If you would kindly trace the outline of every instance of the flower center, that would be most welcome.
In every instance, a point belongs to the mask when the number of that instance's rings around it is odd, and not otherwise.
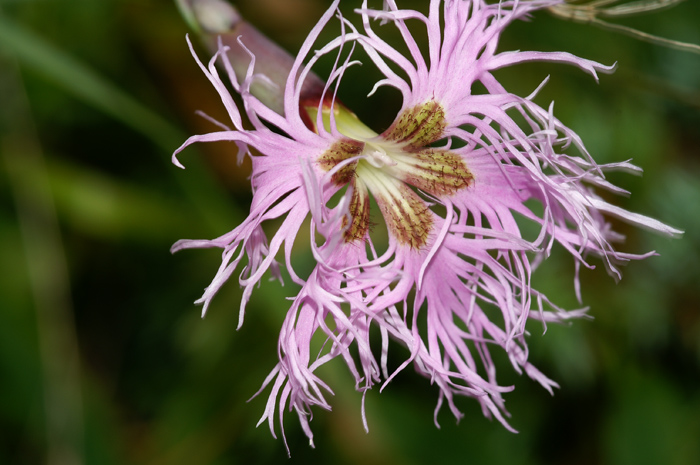
[[[364,239],[369,229],[369,192],[373,195],[379,206],[390,233],[401,244],[418,250],[426,244],[433,225],[432,213],[427,204],[409,185],[435,196],[448,196],[471,185],[475,179],[460,156],[445,150],[432,148],[427,145],[442,138],[446,123],[442,107],[436,101],[431,101],[403,111],[389,129],[380,135],[363,124],[353,113],[341,106],[334,107],[334,119],[338,131],[348,138],[335,142],[317,161],[323,170],[328,171],[345,162],[332,176],[332,182],[339,186],[349,185],[353,192],[349,209],[352,220],[345,232],[345,241],[350,242]],[[323,124],[330,131],[330,109],[323,108]],[[311,121],[317,121],[317,108],[307,107]]]

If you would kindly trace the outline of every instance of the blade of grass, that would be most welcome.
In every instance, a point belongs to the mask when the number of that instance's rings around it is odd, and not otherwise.
[[[21,64],[31,68],[74,97],[114,118],[149,139],[168,156],[159,157],[167,164],[166,171],[171,175],[190,200],[194,203],[199,214],[214,230],[221,231],[228,228],[243,217],[242,213],[226,200],[227,194],[198,163],[190,163],[187,175],[183,175],[170,164],[170,153],[186,139],[185,134],[159,115],[76,59],[0,13],[0,45],[18,59]]]
[[[15,201],[35,315],[42,376],[46,439],[45,440],[47,465],[72,464],[79,465],[83,463],[84,433],[83,402],[80,361],[70,289],[69,272],[52,195],[50,191],[44,157],[41,148],[37,142],[36,131],[17,64],[11,59],[2,61],[3,77],[1,86],[6,95],[0,114],[0,152],[9,176],[9,187]]]

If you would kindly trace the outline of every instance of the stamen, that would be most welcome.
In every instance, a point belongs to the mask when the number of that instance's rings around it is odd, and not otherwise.
[[[366,159],[368,163],[376,168],[380,169],[386,166],[393,166],[397,165],[397,162],[387,155],[386,151],[380,148],[376,150],[372,149],[366,151]]]
[[[349,208],[350,218],[344,221],[346,243],[365,239],[370,224],[369,199],[368,190],[374,196],[381,210],[389,231],[398,243],[418,250],[426,244],[433,227],[432,213],[427,204],[408,184],[438,197],[451,195],[474,184],[474,177],[460,156],[452,152],[425,147],[442,136],[446,124],[442,107],[434,100],[404,111],[392,126],[380,137],[358,120],[355,115],[340,106],[333,110],[337,129],[348,138],[333,144],[318,160],[321,169],[329,171],[344,161],[348,163],[333,173],[332,182],[339,187],[350,184],[353,191]],[[323,107],[322,122],[330,126],[330,108]],[[318,110],[309,107],[309,115],[316,116]],[[352,157],[359,157],[358,161],[348,162]]]

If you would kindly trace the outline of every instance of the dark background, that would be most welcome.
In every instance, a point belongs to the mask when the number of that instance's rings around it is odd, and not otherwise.
[[[667,49],[587,26],[558,20],[544,12],[507,30],[500,49],[563,50],[608,64],[618,61],[618,71],[598,83],[578,70],[560,65],[531,64],[503,71],[497,76],[513,91],[526,96],[549,74],[552,78],[536,100],[545,107],[554,99],[557,117],[579,133],[599,163],[631,159],[646,171],[642,178],[614,172],[611,179],[633,193],[614,202],[687,231],[682,240],[671,240],[618,224],[628,238],[622,249],[631,252],[658,251],[660,256],[629,265],[618,285],[600,268],[582,272],[583,298],[594,320],[580,320],[567,327],[532,325],[530,341],[533,362],[562,386],[553,397],[500,361],[499,381],[517,386],[506,398],[517,435],[484,418],[473,399],[459,400],[465,416],[459,426],[445,409],[440,416],[441,430],[431,421],[438,390],[408,369],[383,391],[367,394],[368,435],[362,430],[359,395],[341,361],[334,362],[323,374],[335,392],[332,413],[316,411],[312,424],[317,449],[310,449],[293,413],[287,416],[286,431],[293,458],[288,461],[282,441],[272,439],[266,425],[255,428],[268,394],[247,402],[275,363],[277,334],[294,287],[268,283],[251,300],[242,330],[236,331],[240,290],[230,282],[216,299],[204,321],[193,303],[214,274],[221,258],[216,250],[169,254],[169,246],[179,238],[212,238],[234,228],[245,214],[250,197],[247,165],[238,169],[230,143],[189,148],[181,158],[188,168],[184,172],[170,164],[170,154],[188,135],[214,130],[193,112],[198,109],[224,121],[223,107],[190,56],[183,38],[187,30],[173,2],[164,0],[0,0],[0,441],[0,464],[120,464],[349,463],[378,464],[462,463],[485,464],[700,464],[700,292],[700,56]],[[239,1],[245,17],[291,51],[296,50],[328,3],[320,0]],[[341,87],[341,99],[375,130],[385,129],[401,102],[387,89],[371,99],[364,98],[377,76],[368,62],[349,71]],[[621,21],[651,33],[700,44],[700,2],[690,0],[671,10]],[[559,250],[536,274],[536,285],[562,306],[574,307],[572,261]],[[349,1],[340,6],[347,17],[360,2]]]

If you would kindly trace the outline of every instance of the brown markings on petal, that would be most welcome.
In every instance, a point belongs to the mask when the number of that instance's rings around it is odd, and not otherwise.
[[[382,212],[389,231],[399,244],[408,246],[417,250],[423,247],[427,242],[433,226],[432,212],[427,205],[411,188],[404,184],[400,184],[398,197],[387,198],[383,196],[375,196]]]
[[[324,154],[319,157],[318,162],[321,168],[326,171],[330,171],[338,164],[350,158],[360,155],[364,148],[364,143],[349,139],[336,141]],[[337,186],[344,186],[354,178],[357,160],[344,166],[332,175],[331,179]]]
[[[426,149],[408,154],[408,160],[404,159],[405,163],[409,164],[412,168],[404,172],[402,178],[405,182],[436,196],[450,195],[473,184],[474,176],[467,167],[461,156],[454,153],[430,149]]]
[[[414,149],[420,149],[433,142],[439,140],[442,136],[447,123],[445,119],[445,113],[442,107],[438,102],[432,100],[423,104],[404,110],[394,122],[390,128],[381,135],[387,140],[401,144],[406,144]]]
[[[366,187],[362,181],[357,178],[352,178],[351,185],[353,192],[349,208],[349,212],[351,219],[351,223],[344,233],[344,240],[349,243],[359,240],[364,240],[370,225],[370,199]],[[346,217],[342,224],[343,229],[347,226],[348,222]]]

